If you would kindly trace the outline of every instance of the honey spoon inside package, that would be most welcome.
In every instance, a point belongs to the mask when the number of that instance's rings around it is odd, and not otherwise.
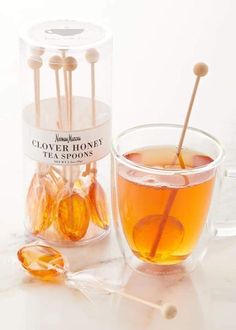
[[[25,194],[26,228],[31,235],[59,245],[70,246],[87,243],[104,237],[109,231],[109,151],[111,131],[111,66],[112,38],[110,32],[106,28],[92,24],[78,21],[59,20],[42,22],[33,25],[24,29],[21,34],[20,43],[21,65],[21,81],[23,108],[23,137],[25,180]]]

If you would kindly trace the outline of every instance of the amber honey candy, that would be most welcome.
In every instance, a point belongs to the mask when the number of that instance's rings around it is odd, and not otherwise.
[[[47,177],[43,178],[36,174],[35,173],[32,180],[28,191],[27,198],[27,212],[30,219],[30,226],[32,233],[36,235],[40,233],[45,231],[51,225],[52,217],[52,213],[53,197],[51,191],[51,185]],[[36,200],[37,202],[37,208],[36,205]]]
[[[32,275],[42,280],[49,281],[54,281],[60,277],[64,275],[65,267],[64,260],[60,252],[48,246],[40,245],[31,245],[23,247],[17,253],[18,258],[24,268]]]
[[[102,187],[97,180],[94,180],[90,186],[89,191],[88,197],[89,201],[89,206],[91,217],[93,222],[101,228],[106,230],[109,226],[108,208],[107,205],[105,193]]]
[[[82,180],[78,179],[76,181],[80,187],[76,187],[68,188],[68,184],[62,180],[58,180],[52,172],[42,175],[36,173],[33,177],[28,191],[26,204],[30,225],[30,229],[33,234],[41,237],[47,239],[47,232],[55,230],[55,240],[68,241],[80,241],[86,235],[90,221],[100,228],[106,230],[109,226],[108,208],[105,193],[101,185],[97,180],[94,174],[92,174],[91,181],[87,190],[83,185]],[[49,238],[53,238],[52,233]]]
[[[190,176],[160,176],[159,179],[147,179],[145,184],[143,180],[144,174],[130,170],[121,165],[119,169],[118,182],[118,193],[119,211],[122,225],[125,236],[130,247],[135,255],[142,260],[163,265],[178,264],[187,258],[195,247],[207,218],[214,182],[215,175],[214,170],[207,171]],[[151,147],[133,151],[123,156],[132,161],[152,168],[169,169],[180,169],[184,166],[176,157],[176,147],[163,146],[161,147]],[[184,149],[181,153],[185,168],[190,169],[205,165],[213,161],[212,158],[189,149]],[[170,208],[165,217],[164,215],[166,209]]]

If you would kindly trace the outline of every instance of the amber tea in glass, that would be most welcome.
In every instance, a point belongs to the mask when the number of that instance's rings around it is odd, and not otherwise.
[[[114,140],[112,148],[113,160],[112,190],[113,194],[113,213],[118,241],[123,255],[128,263],[134,268],[143,272],[154,273],[167,273],[181,269],[192,270],[204,254],[209,241],[215,234],[216,230],[212,221],[216,214],[220,184],[225,173],[221,169],[224,153],[222,146],[213,136],[198,129],[188,127],[183,145],[179,157],[177,151],[183,126],[170,124],[154,124],[135,127],[125,131]]]
[[[123,230],[128,243],[134,254],[145,261],[156,262],[160,264],[175,264],[187,258],[192,251],[196,244],[200,235],[206,220],[214,184],[214,172],[210,170],[207,174],[199,175],[192,183],[191,178],[180,176],[176,178],[177,183],[183,181],[183,186],[177,187],[170,179],[171,187],[168,186],[168,180],[164,183],[154,181],[150,180],[143,183],[143,176],[138,176],[135,181],[129,177],[129,172],[122,168],[118,176],[118,193],[119,209]],[[181,153],[181,162],[176,155],[176,148],[169,146],[153,146],[135,150],[124,155],[127,159],[139,164],[153,168],[168,169],[181,169],[183,165],[187,169],[192,169],[209,163],[214,160],[210,157],[190,149],[184,149]]]

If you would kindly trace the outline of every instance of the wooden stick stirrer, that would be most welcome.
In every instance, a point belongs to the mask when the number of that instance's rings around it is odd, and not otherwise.
[[[62,116],[62,111],[61,92],[59,75],[59,71],[63,66],[63,59],[61,56],[57,55],[54,56],[52,56],[49,60],[49,65],[51,69],[55,71],[56,94],[57,96],[57,126],[59,130],[64,130]],[[64,165],[62,168],[63,176],[64,179],[66,174],[66,169]],[[67,81],[65,81],[66,90],[65,93],[66,101],[67,99]],[[63,72],[66,74],[65,70],[63,68]],[[66,103],[67,105],[67,100]],[[67,107],[66,110],[67,112]],[[52,171],[51,174],[52,176]]]
[[[69,110],[68,107],[69,109],[68,100],[68,88],[67,73],[65,69],[65,67],[63,64],[63,68],[64,84],[65,100],[66,108],[67,122],[68,124],[68,114]],[[64,49],[62,52],[62,57],[64,63],[66,56],[66,52]],[[66,127],[67,129],[69,128],[67,127]]]
[[[193,105],[198,87],[199,86],[200,78],[204,76],[208,73],[208,66],[204,63],[198,63],[194,66],[193,70],[196,77],[195,83],[191,97],[182,131],[180,138],[176,155],[180,159],[180,163],[182,163],[181,154],[181,152],[185,136],[189,121],[193,106]],[[154,241],[150,252],[150,256],[153,257],[156,255],[156,251],[157,251],[165,226],[170,213],[178,191],[178,189],[172,189],[168,199],[166,205],[161,221],[157,236],[156,237]]]
[[[40,128],[41,123],[40,98],[40,69],[42,65],[42,61],[41,56],[44,52],[44,48],[34,48],[31,50],[33,55],[28,59],[28,65],[34,72],[34,91],[35,111],[35,124],[36,128]],[[37,163],[37,169],[39,173],[41,172],[41,168],[39,163]]]
[[[57,98],[57,106],[58,110],[57,117],[57,123],[58,129],[62,130],[63,129],[62,118],[62,114],[61,97],[60,86],[59,75],[59,71],[62,67],[63,66],[63,62],[61,57],[57,55],[53,56],[49,59],[49,65],[51,69],[55,71],[56,90]]]
[[[95,127],[96,125],[96,111],[95,92],[95,64],[99,59],[99,54],[97,50],[95,49],[89,49],[86,53],[85,58],[86,56],[86,60],[90,63],[91,69],[91,113],[92,123],[92,127]],[[83,176],[87,176],[90,173],[91,169],[91,163],[87,163],[86,166],[85,173],[84,171]],[[93,166],[94,164],[94,169],[96,169],[96,164],[94,161]]]
[[[153,303],[138,297],[127,293],[123,291],[119,290],[110,290],[111,293],[114,293],[124,297],[130,300],[141,303],[152,308],[160,310],[161,313],[163,317],[167,319],[171,319],[175,317],[177,313],[177,309],[175,306],[168,303],[161,304],[155,303]]]
[[[63,66],[64,68],[64,72],[66,73],[67,87],[68,96],[67,103],[68,108],[67,109],[67,124],[69,131],[72,130],[73,123],[73,98],[72,79],[72,71],[74,71],[77,67],[77,62],[75,58],[70,56],[64,58]],[[72,169],[70,165],[69,170],[69,183],[71,187],[72,181]],[[67,77],[67,73],[68,75],[68,80]]]
[[[99,54],[97,50],[95,49],[89,49],[86,54],[86,60],[90,63],[91,67],[91,92],[92,116],[92,126],[95,126],[96,124],[96,113],[95,94],[95,64],[99,59]]]
[[[68,75],[68,124],[69,130],[72,130],[73,116],[73,106],[72,101],[73,101],[72,82],[72,71],[74,71],[77,67],[77,62],[75,58],[70,56],[69,56],[64,59],[64,68]]]
[[[178,156],[180,155],[184,140],[190,117],[192,111],[193,105],[198,87],[200,80],[201,77],[205,76],[208,72],[208,66],[204,63],[198,63],[194,66],[193,70],[196,77],[195,83],[191,97],[188,109],[185,120],[181,135],[178,146],[177,155]]]
[[[37,55],[32,55],[28,60],[28,64],[30,68],[34,71],[34,89],[35,109],[35,115],[36,113],[35,120],[35,124],[38,129],[40,126],[40,73],[39,71],[42,65],[42,61],[41,57]]]

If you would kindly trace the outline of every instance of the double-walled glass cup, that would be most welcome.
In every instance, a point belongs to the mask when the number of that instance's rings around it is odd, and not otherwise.
[[[182,129],[182,125],[160,124],[153,124],[136,127],[125,131],[114,140],[112,149],[113,155],[113,180],[112,184],[113,194],[113,209],[118,239],[123,254],[126,260],[130,265],[138,270],[150,273],[166,273],[184,270],[192,270],[203,256],[211,237],[215,236],[218,231],[214,220],[218,202],[220,189],[224,176],[235,176],[233,171],[226,171],[222,165],[224,157],[224,150],[219,141],[209,134],[195,128],[188,128],[181,153],[183,155],[182,164],[176,167],[174,158],[166,164],[153,166],[139,160],[144,155],[156,159],[162,159],[169,148],[177,151],[178,143]],[[195,166],[185,166],[185,154],[196,162]],[[225,225],[225,234],[228,227]]]

